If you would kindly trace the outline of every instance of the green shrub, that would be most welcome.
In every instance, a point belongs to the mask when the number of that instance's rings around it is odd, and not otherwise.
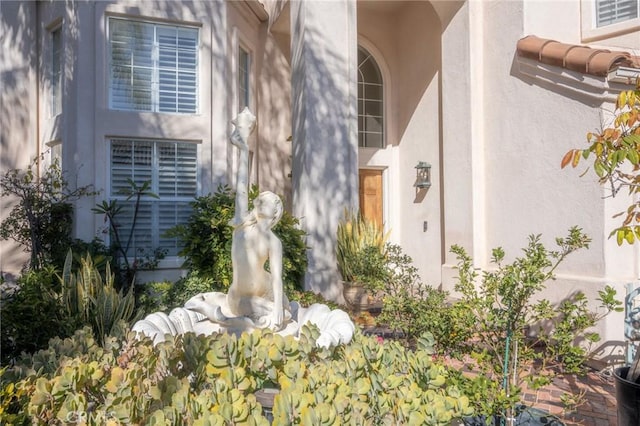
[[[26,170],[10,170],[0,177],[0,196],[13,198],[18,201],[9,212],[7,216],[0,224],[0,238],[14,240],[30,253],[30,268],[39,269],[50,264],[60,267],[72,241],[71,237],[73,210],[72,203],[81,197],[94,195],[89,186],[71,190],[57,161],[38,173],[38,169],[43,156],[33,160]]]
[[[194,271],[185,277],[180,279],[172,285],[167,294],[167,300],[166,305],[170,308],[172,308],[184,305],[187,300],[200,293],[204,293],[212,291],[220,291],[222,290],[217,282],[214,281],[213,277],[205,275]]]
[[[47,346],[48,340],[55,336],[67,337],[73,332],[75,324],[69,321],[61,306],[61,299],[56,289],[60,286],[54,269],[50,267],[35,271],[28,271],[18,279],[18,287],[14,293],[6,296],[0,302],[1,309],[0,346],[3,364],[9,363],[13,359],[19,357],[22,352],[31,353]]]
[[[175,285],[172,281],[166,281],[143,283],[145,284],[138,284],[139,288],[136,294],[136,305],[140,311],[142,317],[151,313],[160,311],[165,312],[176,306],[169,305],[169,293]]]
[[[386,424],[449,425],[453,419],[471,414],[467,399],[450,383],[447,369],[432,361],[428,346],[419,346],[415,352],[407,351],[396,342],[383,342],[357,334],[350,345],[326,349],[316,347],[315,342],[319,334],[315,327],[304,327],[299,340],[258,331],[251,334],[199,336],[188,333],[153,347],[149,339],[135,340],[131,334],[121,345],[115,339],[107,339],[104,348],[97,345],[88,328],[78,332],[69,340],[53,340],[49,348],[24,359],[20,365],[2,372],[0,378],[0,421],[28,415],[33,424],[67,423],[91,413],[94,424],[108,424],[107,420],[130,424],[173,424],[178,425],[232,424],[269,425],[255,396],[256,391],[269,387],[279,389],[273,408],[274,424],[345,425]]]
[[[285,211],[282,217],[273,229],[273,231],[282,242],[283,252],[282,267],[283,283],[286,294],[290,294],[294,291],[303,289],[304,278],[307,267],[307,248],[305,242],[305,232],[300,229],[300,223],[297,218]],[[258,191],[253,191],[256,195]]]
[[[556,306],[538,295],[554,278],[556,269],[569,254],[588,246],[590,239],[577,228],[571,228],[566,238],[556,238],[557,250],[549,250],[541,243],[540,236],[530,236],[522,255],[510,263],[504,263],[505,253],[500,247],[492,251],[493,270],[478,271],[470,257],[462,247],[454,246],[451,251],[458,257],[458,281],[454,287],[462,296],[452,307],[460,312],[467,312],[474,320],[473,327],[465,330],[454,329],[450,331],[465,333],[469,336],[457,346],[459,351],[470,355],[469,361],[473,369],[482,373],[473,379],[460,377],[458,382],[468,395],[475,395],[472,402],[478,412],[491,415],[512,409],[517,401],[521,385],[526,382],[531,389],[538,389],[549,384],[556,373],[580,373],[590,354],[590,348],[600,337],[588,330],[611,311],[621,311],[621,303],[615,299],[615,290],[607,285],[600,293],[597,299],[599,313],[589,311],[585,294],[577,293]]]
[[[399,334],[407,346],[412,347],[417,339],[428,331],[435,337],[435,349],[437,353],[452,355],[457,351],[460,344],[470,337],[468,330],[472,330],[474,319],[464,311],[458,310],[451,306],[447,293],[422,283],[411,257],[404,253],[399,245],[388,244],[386,249],[387,259],[388,278],[385,284],[382,312],[378,318],[378,322],[384,324],[394,331],[402,331]]]
[[[308,307],[314,304],[322,304],[326,305],[332,309],[344,308],[332,301],[325,299],[321,294],[310,291],[300,291],[296,290],[287,295],[290,301],[296,301],[303,307]]]
[[[184,247],[179,254],[185,257],[184,267],[191,271],[195,271],[200,274],[212,277],[219,283],[220,289],[225,289],[229,287],[232,279],[231,270],[231,250],[232,228],[228,225],[234,214],[234,199],[233,194],[229,188],[225,186],[218,188],[218,192],[206,196],[198,197],[191,203],[192,213],[187,223],[174,227],[167,235],[179,238]]]
[[[362,283],[367,289],[378,290],[382,289],[387,278],[385,265],[386,261],[385,243],[388,237],[376,223],[368,220],[358,213],[345,211],[343,219],[339,222],[337,230],[336,251],[337,266],[344,281]]]
[[[229,224],[233,218],[235,209],[234,193],[227,186],[221,186],[216,193],[197,198],[191,203],[192,213],[187,223],[177,226],[168,232],[168,236],[179,238],[184,247],[179,254],[185,257],[184,267],[204,279],[211,278],[214,283],[211,289],[225,291],[231,284],[232,276],[231,246],[233,229]],[[286,292],[301,288],[307,265],[306,250],[303,231],[299,229],[299,220],[286,212],[273,230],[283,243],[283,281]],[[249,192],[249,199],[251,204],[260,191],[254,185]]]

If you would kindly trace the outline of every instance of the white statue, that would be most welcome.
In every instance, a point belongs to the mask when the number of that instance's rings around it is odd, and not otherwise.
[[[300,308],[296,302],[290,303],[285,296],[282,278],[282,243],[272,230],[282,216],[283,206],[279,197],[270,191],[262,192],[254,201],[254,210],[248,211],[248,169],[249,153],[247,141],[256,124],[256,117],[246,107],[232,122],[235,128],[230,137],[231,143],[238,148],[240,159],[237,172],[235,214],[231,224],[234,228],[232,242],[232,257],[233,279],[228,293],[212,292],[199,294],[188,300],[184,307],[174,309],[170,315],[156,313],[135,324],[133,329],[153,337],[156,342],[164,339],[164,333],[176,334],[187,331],[206,334],[217,332],[239,333],[256,329],[269,328],[283,335],[297,335],[301,325],[307,322],[316,324],[320,329],[321,335],[317,342],[321,347],[350,342],[356,327],[346,313],[340,310],[332,311],[324,305],[314,305],[308,309]],[[270,272],[264,268],[268,259]],[[179,320],[179,325],[166,325]]]
[[[256,119],[246,107],[232,123],[237,127],[231,136],[231,143],[238,148],[240,155],[236,186],[235,214],[232,224],[234,228],[232,243],[233,280],[226,298],[231,312],[237,316],[247,316],[274,330],[282,329],[285,318],[284,306],[289,304],[283,292],[282,271],[282,243],[272,230],[282,216],[283,206],[279,197],[270,191],[262,192],[254,201],[254,209],[248,212],[248,137],[255,127]],[[270,272],[265,271],[265,262],[269,260]]]

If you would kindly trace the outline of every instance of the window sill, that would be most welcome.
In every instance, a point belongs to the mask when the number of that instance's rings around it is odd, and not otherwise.
[[[149,272],[157,271],[159,270],[163,270],[182,269],[182,266],[185,260],[183,257],[175,256],[168,256],[158,261],[158,265],[152,269],[140,269],[140,271]],[[134,262],[135,258],[129,258],[130,265]]]
[[[595,27],[595,7],[594,0],[581,0],[581,40],[583,43],[590,42],[617,37],[636,31],[640,28],[640,17],[604,26],[599,28]]]

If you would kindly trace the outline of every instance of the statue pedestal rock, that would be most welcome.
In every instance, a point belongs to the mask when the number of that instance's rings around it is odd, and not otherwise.
[[[340,310],[331,310],[326,305],[316,304],[308,308],[302,308],[295,302],[289,303],[283,291],[282,274],[282,243],[271,230],[279,221],[283,211],[282,202],[277,195],[269,191],[263,192],[254,200],[254,210],[248,211],[248,169],[249,153],[247,141],[255,126],[256,118],[246,107],[232,122],[236,126],[229,139],[239,152],[235,206],[235,215],[230,224],[234,227],[232,239],[232,254],[233,280],[227,294],[219,292],[202,293],[191,298],[183,308],[176,308],[170,314],[154,313],[134,325],[133,330],[152,337],[155,343],[162,341],[166,333],[174,335],[190,331],[200,334],[225,333],[239,334],[246,331],[268,328],[281,335],[297,335],[301,326],[307,323],[315,324],[322,332],[317,342],[318,346],[331,346],[350,342],[356,327],[346,313]],[[265,264],[269,260],[270,271],[266,271]]]

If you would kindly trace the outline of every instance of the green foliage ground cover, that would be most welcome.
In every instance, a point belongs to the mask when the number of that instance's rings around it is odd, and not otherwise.
[[[592,328],[608,313],[622,309],[613,288],[605,286],[595,301],[589,301],[583,292],[576,292],[555,304],[541,297],[541,292],[554,282],[556,268],[572,253],[587,248],[590,240],[579,228],[571,228],[566,237],[556,239],[557,248],[549,249],[542,242],[541,236],[531,235],[520,256],[507,263],[505,251],[498,247],[492,251],[492,266],[486,270],[478,270],[463,247],[455,246],[451,249],[458,259],[458,276],[455,288],[458,297],[453,299],[446,293],[423,284],[411,264],[411,259],[396,248],[389,250],[392,270],[380,321],[395,330],[400,330],[409,346],[421,333],[430,332],[434,337],[434,347],[439,356],[454,358],[464,362],[464,370],[475,372],[476,376],[465,376],[461,370],[451,377],[469,398],[475,413],[480,415],[505,417],[520,403],[521,389],[524,383],[534,390],[549,385],[556,374],[581,374],[594,346],[601,338]]]
[[[448,425],[454,419],[471,413],[467,398],[451,385],[446,367],[433,361],[428,343],[410,352],[394,341],[383,342],[357,334],[353,342],[330,349],[316,348],[315,341],[319,334],[315,327],[304,327],[299,340],[266,332],[256,332],[238,337],[231,335],[196,336],[190,333],[171,339],[154,347],[148,339],[137,340],[131,333],[125,340],[107,338],[103,347],[98,344],[89,328],[77,331],[71,339],[52,339],[48,349],[26,356],[13,368],[3,370],[0,377],[0,420],[4,425],[32,422],[36,424],[71,424],[90,413],[93,424],[256,425],[268,424],[254,393],[262,388],[280,388],[273,405],[274,424],[283,425],[397,425],[401,424]]]

